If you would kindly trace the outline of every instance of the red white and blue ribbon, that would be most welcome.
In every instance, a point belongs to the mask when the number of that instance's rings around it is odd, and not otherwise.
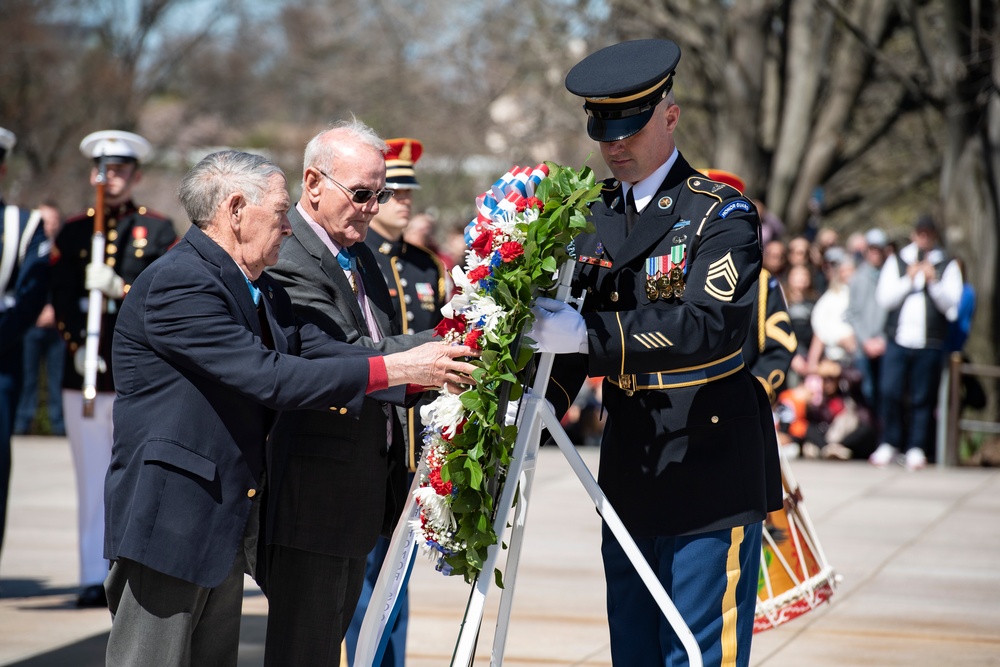
[[[548,167],[544,163],[533,167],[513,167],[493,184],[491,188],[476,198],[477,218],[467,226],[465,235],[466,245],[472,244],[471,231],[477,223],[489,223],[507,218],[517,212],[518,206],[534,195],[536,187],[548,174]]]

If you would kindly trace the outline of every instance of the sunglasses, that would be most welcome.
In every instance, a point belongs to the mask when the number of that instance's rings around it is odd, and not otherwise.
[[[352,201],[359,204],[365,204],[374,197],[379,205],[387,203],[394,195],[394,191],[389,189],[384,189],[377,191],[365,188],[354,190],[344,185],[321,170],[317,169],[320,174],[327,178],[339,187],[352,196]]]

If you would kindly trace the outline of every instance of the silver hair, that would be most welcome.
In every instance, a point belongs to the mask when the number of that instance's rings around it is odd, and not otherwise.
[[[284,176],[282,169],[266,157],[234,150],[224,150],[207,155],[182,178],[178,193],[179,199],[193,224],[204,229],[214,216],[221,203],[233,193],[241,193],[250,205],[258,205],[262,203],[269,189],[269,182],[274,175]]]
[[[383,156],[388,150],[388,145],[373,129],[352,115],[350,119],[338,121],[312,138],[305,148],[303,163],[303,175],[309,166],[329,172],[341,157],[338,148],[337,142],[326,140],[330,133],[344,134],[358,142],[379,151]]]

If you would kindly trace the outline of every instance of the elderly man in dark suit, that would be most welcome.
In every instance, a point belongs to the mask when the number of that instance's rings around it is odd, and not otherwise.
[[[405,441],[395,410],[371,396],[362,406],[360,421],[334,411],[303,411],[289,414],[275,434],[269,516],[267,580],[269,607],[265,665],[340,665],[341,643],[355,609],[364,580],[366,558],[381,533],[388,534],[400,512],[406,491]],[[405,336],[400,318],[372,251],[363,242],[372,218],[393,194],[386,187],[385,142],[362,122],[343,121],[313,138],[305,149],[302,197],[288,213],[293,235],[283,246],[278,263],[268,271],[288,292],[298,317],[359,348],[390,352],[407,349],[431,339],[432,330]]]
[[[307,408],[359,418],[370,395],[400,403],[407,383],[426,385],[465,382],[472,366],[452,359],[471,351],[435,343],[386,357],[334,340],[312,325],[297,325],[286,292],[262,270],[277,261],[282,239],[291,233],[286,214],[289,204],[284,175],[278,167],[262,157],[225,150],[206,157],[183,178],[179,197],[194,224],[177,246],[140,275],[125,298],[114,332],[113,350],[118,398],[114,409],[114,444],[106,487],[106,557],[114,562],[105,586],[114,620],[106,660],[113,665],[236,665],[244,571],[254,570],[257,504],[264,487],[265,444],[281,410]]]

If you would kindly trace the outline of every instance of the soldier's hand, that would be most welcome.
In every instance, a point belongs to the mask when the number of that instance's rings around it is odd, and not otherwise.
[[[586,325],[581,315],[567,303],[546,297],[539,297],[532,309],[535,316],[535,320],[527,336],[536,342],[535,349],[543,353],[587,353],[589,347]]]
[[[469,357],[476,354],[471,348],[461,345],[452,345],[440,342],[430,342],[407,351],[384,356],[389,386],[401,384],[414,384],[426,387],[445,387],[454,392],[460,392],[463,385],[470,385],[474,383],[471,375],[476,367],[458,358]]]
[[[107,297],[113,299],[121,299],[124,295],[124,280],[115,272],[113,268],[105,264],[97,264],[91,263],[86,266],[85,279],[85,289],[89,291],[95,289],[99,290]]]

